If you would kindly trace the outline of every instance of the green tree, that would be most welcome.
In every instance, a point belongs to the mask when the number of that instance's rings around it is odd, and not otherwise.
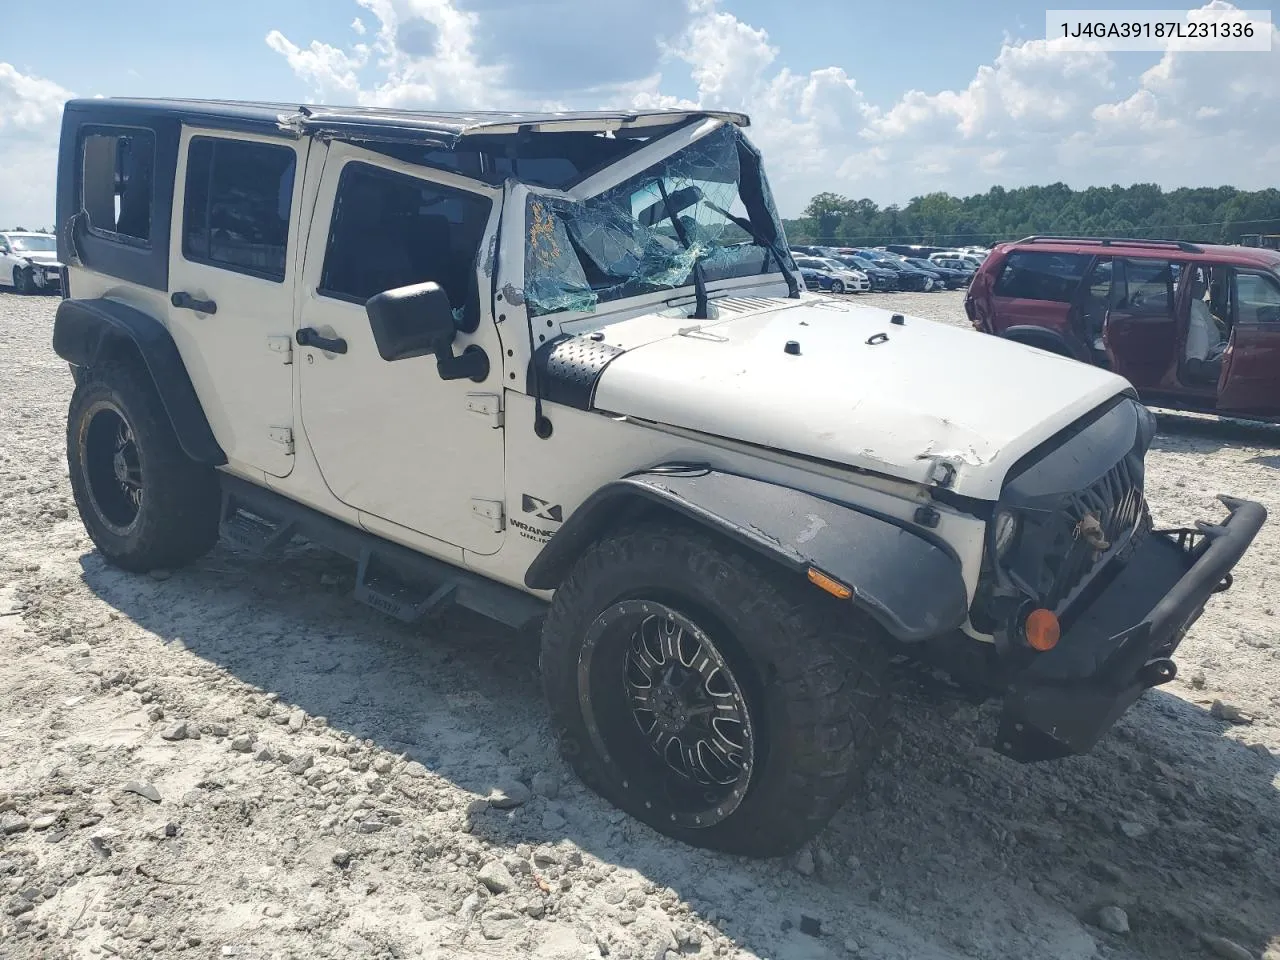
[[[803,215],[807,219],[811,221],[819,239],[828,240],[835,238],[845,217],[853,212],[853,203],[843,196],[832,193],[821,193],[812,198]]]

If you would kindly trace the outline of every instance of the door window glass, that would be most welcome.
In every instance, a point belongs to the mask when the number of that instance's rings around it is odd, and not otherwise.
[[[487,198],[360,163],[349,163],[339,182],[319,293],[364,304],[373,295],[392,289],[433,280],[445,290],[460,320],[478,321],[479,298],[475,263],[490,215],[491,203]]]
[[[1238,272],[1235,276],[1235,298],[1237,313],[1237,323],[1246,324],[1268,323],[1273,324],[1280,323],[1280,289],[1272,278],[1259,274]]]
[[[149,243],[151,230],[154,160],[155,146],[153,133],[144,130],[108,131],[96,129],[84,136],[81,163],[81,206],[87,217],[89,228],[100,235],[135,245]]]
[[[187,259],[279,282],[284,279],[296,158],[295,150],[289,146],[240,140],[194,137],[189,144],[183,223],[183,254]]]
[[[1120,305],[1128,313],[1140,315],[1167,315],[1172,313],[1174,277],[1173,264],[1167,260],[1143,259],[1129,259],[1124,262],[1126,287],[1124,301]]]
[[[1087,255],[1025,251],[1014,251],[1007,259],[994,290],[995,296],[1070,303],[1091,258]]]

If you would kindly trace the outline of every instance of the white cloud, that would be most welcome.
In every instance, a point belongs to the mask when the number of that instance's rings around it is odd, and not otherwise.
[[[43,227],[53,225],[58,127],[64,102],[72,96],[71,92],[52,81],[22,73],[9,63],[0,62],[0,172],[0,226]]]
[[[870,104],[846,69],[836,66],[795,73],[767,32],[728,12],[724,0],[681,0],[683,10],[600,26],[597,0],[552,0],[533,6],[511,0],[356,0],[378,20],[377,40],[342,51],[317,41],[302,50],[275,31],[267,41],[318,92],[339,91],[363,103],[424,107],[593,108],[623,104],[638,108],[698,106],[746,110],[753,118],[752,136],[766,153],[780,205],[786,215],[796,214],[812,194],[827,189],[892,203],[939,189],[963,195],[999,183],[1007,186],[1063,180],[1074,185],[1155,180],[1170,186],[1230,183],[1250,188],[1274,182],[1272,132],[1280,119],[1280,41],[1272,54],[1214,54],[1171,52],[1127,88],[1109,53],[1068,49],[1061,41],[1006,39],[993,62],[980,65],[964,88],[931,92],[910,89],[889,105]],[[601,35],[629,37],[626,45],[602,45]],[[653,22],[673,27],[672,35],[657,34]],[[676,0],[648,0],[645,11]]]
[[[327,44],[313,40],[307,49],[300,48],[289,40],[278,30],[272,30],[266,37],[267,46],[284,57],[293,71],[322,97],[336,96],[340,99],[346,99],[359,94],[358,71],[364,66],[368,56],[368,48],[359,44],[349,53]]]
[[[0,61],[0,131],[10,132],[37,131],[43,130],[57,121],[61,114],[62,105],[72,94],[52,81],[21,73],[11,64]]]
[[[353,20],[350,26],[351,28],[357,35],[362,36],[368,31],[362,19],[357,16]]]

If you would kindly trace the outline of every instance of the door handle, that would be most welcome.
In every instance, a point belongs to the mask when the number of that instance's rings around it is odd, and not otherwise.
[[[187,309],[206,314],[216,314],[217,306],[216,301],[196,298],[189,293],[180,291],[172,294],[171,303],[176,308]]]
[[[316,329],[308,327],[298,329],[294,337],[298,345],[312,347],[337,354],[345,354],[348,348],[347,341],[341,338],[328,338],[321,335]]]

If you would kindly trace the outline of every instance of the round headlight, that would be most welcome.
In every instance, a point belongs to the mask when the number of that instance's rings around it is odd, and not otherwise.
[[[1019,529],[1019,521],[1015,514],[1006,511],[998,514],[995,519],[993,527],[993,536],[995,553],[998,558],[1004,556],[1014,543]]]

